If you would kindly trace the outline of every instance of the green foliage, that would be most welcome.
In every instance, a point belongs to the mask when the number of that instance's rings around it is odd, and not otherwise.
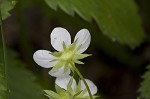
[[[145,99],[150,99],[150,65],[148,65],[147,69],[149,70],[146,72],[145,73],[142,77],[144,80],[141,84],[141,86],[139,90],[139,92],[140,92],[142,97],[145,97]]]
[[[137,7],[134,2],[133,0],[91,0],[45,0],[48,5],[52,8],[56,10],[58,5],[59,5],[60,8],[68,14],[70,15],[74,15],[74,11],[84,19],[88,21],[90,21],[93,19],[96,21],[101,30],[102,30],[103,34],[107,35],[110,39],[114,40],[118,40],[121,44],[126,44],[130,46],[138,46],[142,41],[145,36],[141,26],[140,19],[137,13]]]
[[[6,77],[5,73],[4,69],[5,71],[3,63],[1,61],[0,66],[0,99],[6,99],[6,94],[7,88],[6,85],[7,87],[6,82]],[[1,58],[2,56],[3,55],[0,56]]]
[[[3,21],[5,19],[9,16],[10,16],[9,11],[13,9],[16,3],[16,1],[14,0],[0,0],[0,5],[2,16]]]
[[[90,24],[86,21],[85,21],[78,17],[74,18],[75,17],[70,16],[63,12],[64,11],[59,10],[56,12],[54,12],[51,8],[50,10],[47,6],[45,10],[44,8],[44,11],[47,11],[44,16],[46,16],[48,15],[47,21],[49,19],[55,19],[56,22],[60,22],[58,23],[62,26],[66,26],[70,25],[69,26],[75,34],[76,33],[78,29],[79,30],[84,27],[85,28],[89,29],[90,32],[92,37],[92,41],[90,45],[91,47],[91,45],[100,49],[106,54],[109,55],[109,56],[114,58],[123,63],[128,64],[131,62],[134,56],[131,50],[129,49],[125,46],[121,45],[116,42],[112,42],[112,40],[110,40],[107,36],[103,35],[99,29],[95,25],[95,23]],[[76,63],[80,64],[80,63],[76,61]],[[45,3],[43,6],[45,7]],[[81,64],[83,64],[82,62]]]
[[[4,86],[3,82],[7,83],[9,91],[9,93],[7,93],[9,97],[9,99],[41,99],[41,93],[42,95],[40,87],[33,81],[35,81],[35,77],[32,73],[28,71],[24,68],[25,66],[25,64],[20,61],[15,57],[17,57],[16,53],[12,52],[13,51],[8,51],[7,56],[8,54],[7,59],[8,57],[7,63],[8,61],[7,68],[7,76],[6,78],[8,79],[2,79],[5,78],[3,73],[4,71],[4,69],[2,68],[0,68],[0,75],[1,73],[0,80],[0,99],[8,99],[3,97],[3,96],[5,96],[4,90],[5,91],[6,91],[6,87]],[[0,54],[1,52],[0,59],[0,63],[4,63],[3,62],[3,57],[2,52],[3,54],[2,48],[0,48]],[[3,66],[2,64],[0,65]]]

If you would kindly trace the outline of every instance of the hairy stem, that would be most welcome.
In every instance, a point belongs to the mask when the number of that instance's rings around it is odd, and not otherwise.
[[[85,85],[86,88],[89,94],[90,98],[91,99],[93,99],[93,97],[90,90],[88,85],[83,76],[75,66],[76,65],[72,64],[73,69],[74,69],[81,79]]]

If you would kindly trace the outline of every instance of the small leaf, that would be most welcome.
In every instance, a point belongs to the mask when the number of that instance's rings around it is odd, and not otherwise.
[[[143,82],[142,82],[140,87],[138,91],[141,93],[141,97],[144,97],[146,99],[150,99],[150,65],[147,66],[148,70],[149,71],[146,71],[144,75],[141,77],[143,78]]]
[[[13,9],[16,3],[16,1],[14,0],[2,0],[0,1],[0,5],[2,16],[3,21],[5,19],[9,16],[10,16],[9,11]]]

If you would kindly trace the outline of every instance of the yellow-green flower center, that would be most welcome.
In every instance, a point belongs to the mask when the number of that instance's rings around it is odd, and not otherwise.
[[[64,51],[60,57],[61,61],[62,60],[68,61],[72,59],[74,55],[74,52],[72,51],[66,51],[65,53]]]

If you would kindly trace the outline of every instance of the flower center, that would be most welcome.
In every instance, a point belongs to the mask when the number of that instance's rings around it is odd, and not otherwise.
[[[72,51],[66,51],[68,52],[63,52],[60,58],[61,59],[67,61],[68,61],[72,59],[74,55],[74,52]]]

